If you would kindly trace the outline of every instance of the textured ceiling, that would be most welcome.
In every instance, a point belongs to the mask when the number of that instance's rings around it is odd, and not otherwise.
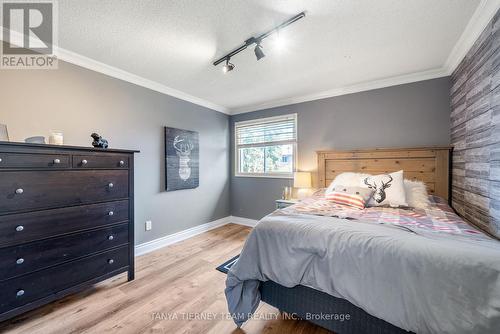
[[[172,1],[150,0],[146,1],[118,0],[59,0],[59,45],[63,48],[229,109],[240,110],[272,101],[296,97],[386,78],[442,68],[479,3],[479,0],[311,0],[305,1],[281,0],[176,0]],[[301,11],[306,11],[307,16],[281,32],[286,47],[281,51],[274,48],[272,37],[262,43],[267,57],[257,62],[252,50],[246,50],[232,59],[237,68],[224,76],[220,67],[210,65],[214,60],[252,36],[260,34]]]

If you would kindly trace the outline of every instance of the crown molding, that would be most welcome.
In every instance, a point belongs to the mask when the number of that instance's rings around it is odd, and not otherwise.
[[[230,113],[229,109],[206,100],[194,96],[172,88],[159,83],[106,64],[81,55],[58,47],[57,54],[58,59],[62,60],[75,65],[97,72],[125,81],[180,99],[204,107],[229,115]]]
[[[271,101],[260,104],[231,109],[231,115],[255,111],[305,102],[333,97],[377,89],[404,84],[444,77],[449,75],[445,68],[439,68],[420,72],[413,73],[381,79],[379,80],[369,81],[353,85],[301,96],[299,97],[293,97]]]
[[[211,102],[191,95],[167,86],[157,82],[104,63],[95,60],[90,58],[54,45],[55,54],[58,59],[90,70],[146,88],[201,106],[226,114],[230,114],[229,109]],[[12,30],[10,33],[13,39],[10,43],[22,46],[24,34]],[[0,40],[3,40],[3,27],[0,27]]]
[[[458,40],[449,55],[444,65],[447,71],[448,75],[451,75],[466,55],[480,35],[499,9],[500,7],[500,0],[481,0],[480,4],[479,4]]]
[[[414,73],[367,82],[302,96],[270,101],[260,104],[231,108],[229,113],[232,115],[299,103],[354,93],[387,87],[443,77],[451,75],[478,38],[484,29],[494,16],[500,7],[500,0],[482,0],[474,12],[457,42],[454,46],[443,66],[432,70]]]
[[[387,87],[448,76],[452,73],[470,49],[481,33],[500,7],[500,0],[481,0],[470,20],[448,57],[443,67],[435,69],[376,80],[333,89],[312,94],[269,101],[264,103],[232,108],[228,108],[194,96],[159,83],[106,64],[65,49],[57,47],[56,55],[60,59],[69,63],[128,82],[189,102],[226,114],[232,115],[277,107],[338,96]],[[15,41],[23,41],[23,34],[15,32]]]

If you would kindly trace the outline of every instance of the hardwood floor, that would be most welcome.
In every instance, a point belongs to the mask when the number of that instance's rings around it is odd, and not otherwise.
[[[126,273],[101,283],[89,290],[66,298],[8,321],[0,324],[0,332],[13,333],[47,334],[58,333],[64,334],[73,333],[172,333],[251,334],[262,333],[271,334],[280,333],[325,334],[329,332],[308,322],[282,319],[276,309],[262,302],[257,312],[257,317],[246,323],[241,329],[237,329],[232,320],[226,318],[227,308],[224,293],[225,274],[216,271],[215,267],[231,257],[239,254],[250,228],[233,224],[229,224],[176,244],[136,258],[136,279],[131,282],[126,282]]]

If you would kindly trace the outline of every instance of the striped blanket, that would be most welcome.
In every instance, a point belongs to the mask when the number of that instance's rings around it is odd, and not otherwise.
[[[468,224],[454,212],[444,199],[439,197],[430,195],[429,197],[431,204],[427,209],[405,208],[375,207],[370,207],[362,210],[344,205],[334,203],[326,199],[324,194],[324,190],[320,190],[308,198],[296,204],[285,209],[288,213],[298,213],[351,219],[356,220],[370,221],[375,223],[384,224],[392,224],[412,231],[416,233],[422,231],[457,235],[472,239],[480,240],[491,238]]]

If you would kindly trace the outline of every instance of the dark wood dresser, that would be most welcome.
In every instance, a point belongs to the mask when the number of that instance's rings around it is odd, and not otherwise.
[[[85,288],[98,282],[127,271],[129,280],[134,279],[134,230],[133,175],[134,151],[109,149],[105,150],[77,147],[0,142],[0,321],[7,319]]]

